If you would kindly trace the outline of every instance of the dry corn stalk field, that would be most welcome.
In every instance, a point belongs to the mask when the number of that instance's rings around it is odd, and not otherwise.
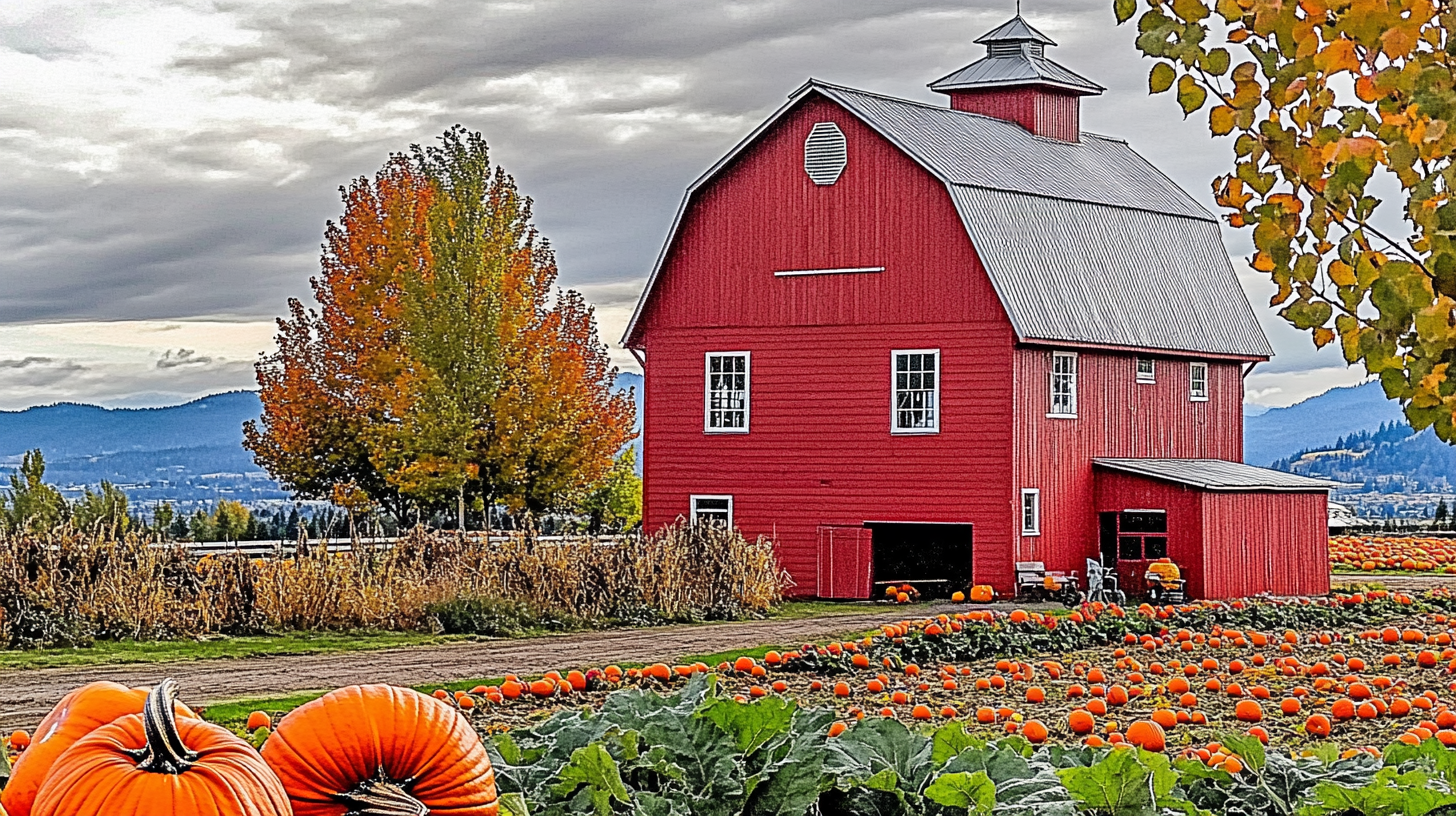
[[[748,541],[733,531],[677,524],[650,535],[608,544],[586,538],[544,542],[525,534],[489,544],[455,535],[415,530],[387,548],[338,553],[300,547],[299,553],[261,559],[238,553],[192,557],[185,548],[134,536],[114,538],[64,531],[42,536],[14,536],[0,539],[0,586],[13,588],[0,594],[0,648],[75,645],[98,639],[173,639],[218,634],[357,629],[436,630],[453,603],[483,599],[582,620],[635,622],[738,618],[765,612],[779,597],[784,578],[767,540]]]

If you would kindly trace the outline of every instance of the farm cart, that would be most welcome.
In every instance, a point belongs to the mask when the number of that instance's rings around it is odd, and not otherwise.
[[[1048,571],[1042,561],[1016,562],[1016,594],[1019,599],[1045,602],[1056,601],[1069,608],[1073,608],[1081,604],[1083,597],[1078,588],[1078,576],[1077,572]]]

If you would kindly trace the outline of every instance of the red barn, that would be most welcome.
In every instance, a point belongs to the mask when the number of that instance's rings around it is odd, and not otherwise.
[[[1042,561],[1049,569],[1082,570],[1087,557],[1117,564],[1126,586],[1148,559],[1168,555],[1182,564],[1194,596],[1328,592],[1325,528],[1326,483],[1241,464],[1243,377],[1272,353],[1231,267],[1216,218],[1123,141],[1080,131],[1079,101],[1103,88],[1045,57],[1049,39],[1018,16],[980,39],[987,57],[930,85],[951,103],[940,107],[812,81],[690,187],[624,339],[645,367],[644,455],[645,521],[649,530],[682,517],[722,521],[774,540],[798,595],[869,598],[877,582],[920,580],[950,590],[974,581],[1012,592],[1015,561]]]

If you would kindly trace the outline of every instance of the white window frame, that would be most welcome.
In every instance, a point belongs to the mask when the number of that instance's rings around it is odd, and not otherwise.
[[[901,349],[890,351],[890,392],[889,396],[890,414],[890,431],[892,435],[923,435],[938,434],[940,429],[942,384],[943,374],[940,349]],[[933,355],[935,370],[935,384],[932,393],[932,404],[930,408],[933,424],[927,427],[901,428],[898,423],[898,398],[897,373],[898,355]]]
[[[1209,368],[1207,362],[1192,362],[1189,369],[1189,399],[1193,402],[1205,402],[1209,400]],[[1201,379],[1201,392],[1198,387]]]
[[[1152,384],[1156,382],[1156,360],[1151,357],[1137,357],[1135,363],[1135,370],[1136,382],[1143,384]],[[1149,370],[1145,373],[1142,368],[1145,362]]]
[[[751,353],[747,351],[709,351],[704,354],[704,411],[703,420],[704,434],[749,434],[751,420]],[[712,376],[711,365],[713,357],[741,357],[744,362],[743,412],[744,420],[742,427],[713,427],[711,423],[713,414],[712,399]]]
[[[1036,488],[1022,488],[1021,493],[1020,520],[1021,536],[1039,536],[1041,532],[1040,527],[1041,513],[1040,490]],[[1029,510],[1032,524],[1028,525],[1028,512]]]
[[[1048,393],[1049,399],[1047,417],[1057,419],[1076,419],[1078,411],[1078,355],[1074,352],[1052,352],[1051,357],[1051,365],[1048,376]],[[1056,389],[1057,377],[1066,375],[1070,374],[1070,411],[1058,411]],[[1070,360],[1070,372],[1057,372],[1057,360]]]
[[[699,523],[698,503],[702,500],[727,500],[727,529],[733,529],[734,521],[734,499],[732,495],[705,494],[692,494],[690,498],[690,523],[695,526]]]

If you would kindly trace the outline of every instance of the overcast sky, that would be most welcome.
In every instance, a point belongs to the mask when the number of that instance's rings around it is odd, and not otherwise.
[[[686,186],[811,76],[906,98],[939,101],[924,84],[983,56],[973,39],[1010,17],[1014,3],[812,0],[742,2],[373,0],[3,0],[0,9],[0,409],[69,400],[115,405],[168,404],[219,390],[252,387],[251,362],[272,343],[273,320],[289,296],[307,296],[325,221],[339,214],[338,186],[378,168],[390,152],[432,139],[455,122],[484,132],[494,154],[536,201],[537,223],[556,246],[563,285],[581,290],[597,307],[604,337],[614,348]],[[1146,96],[1145,64],[1102,0],[1025,0],[1027,19],[1061,44],[1048,55],[1110,88],[1082,104],[1085,129],[1121,136],[1211,207],[1208,182],[1229,162],[1229,144],[1210,140],[1201,122],[1183,122],[1172,98]],[[1249,400],[1278,406],[1359,378],[1331,348],[1319,354],[1266,308],[1271,285],[1236,262],[1279,356],[1248,377]],[[1235,259],[1247,254],[1247,237],[1230,232],[1226,242]]]

